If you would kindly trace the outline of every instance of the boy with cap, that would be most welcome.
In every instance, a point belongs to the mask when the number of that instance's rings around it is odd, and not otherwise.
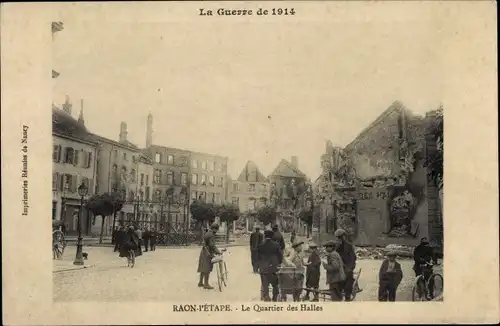
[[[397,255],[393,250],[387,254],[387,259],[383,261],[379,271],[379,289],[378,300],[384,302],[388,301],[390,302],[394,302],[396,297],[396,291],[402,279],[403,275],[402,271],[401,266],[396,260]]]
[[[323,262],[323,266],[327,271],[327,280],[326,282],[329,287],[331,297],[332,301],[342,301],[342,292],[343,282],[345,281],[346,277],[342,260],[340,254],[336,251],[336,247],[340,246],[340,241],[329,241],[324,245],[327,252],[327,257],[326,262]]]
[[[308,245],[311,250],[309,255],[308,262],[304,265],[306,265],[306,288],[307,288],[304,300],[309,300],[309,293],[312,292],[308,289],[315,289],[313,301],[319,301],[318,297],[319,295],[318,291],[319,287],[320,274],[321,260],[317,249],[317,245],[313,242]]]

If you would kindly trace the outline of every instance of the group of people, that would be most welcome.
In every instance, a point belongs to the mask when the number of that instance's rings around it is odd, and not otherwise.
[[[114,230],[112,236],[112,242],[114,245],[114,252],[119,252],[119,257],[129,258],[130,251],[134,251],[136,257],[142,255],[142,248],[144,245],[144,252],[147,252],[148,250],[155,251],[156,247],[156,240],[157,236],[155,231],[148,228],[144,229],[137,225],[131,225],[127,227],[121,226]]]
[[[285,241],[277,225],[273,225],[271,230],[265,230],[263,235],[258,226],[251,235],[250,240],[251,261],[254,273],[260,273],[261,281],[261,299],[265,301],[278,301],[279,285],[278,272],[281,267],[305,267],[305,296],[301,298],[304,287],[304,275],[300,273],[294,275],[292,296],[294,301],[309,300],[311,292],[313,295],[312,301],[318,301],[321,267],[325,268],[331,299],[335,301],[351,301],[354,281],[354,271],[356,264],[356,256],[353,245],[347,241],[346,232],[339,228],[335,233],[335,240],[327,242],[324,246],[327,253],[326,260],[322,261],[319,254],[318,247],[315,243],[309,243],[310,253],[306,258],[303,251],[303,241],[296,241],[294,236],[291,245],[291,250],[285,246]],[[272,288],[272,299],[269,295],[269,288],[270,284]]]

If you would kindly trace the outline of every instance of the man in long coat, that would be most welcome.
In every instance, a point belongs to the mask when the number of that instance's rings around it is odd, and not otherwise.
[[[255,226],[255,231],[251,233],[250,238],[251,264],[252,262],[253,272],[256,273],[258,272],[258,248],[261,242],[263,241],[264,237],[262,233],[260,232],[260,228],[259,226]]]
[[[351,301],[351,297],[353,289],[354,281],[354,275],[353,275],[356,264],[356,259],[357,259],[353,245],[347,241],[347,234],[345,230],[341,229],[338,229],[333,233],[336,238],[335,242],[337,243],[337,251],[340,255],[342,259],[345,275],[345,280],[342,287],[343,288],[345,301]]]
[[[200,275],[198,286],[207,289],[213,289],[213,287],[209,285],[209,276],[213,269],[213,265],[211,261],[214,256],[221,253],[215,244],[215,235],[219,228],[218,224],[214,223],[210,226],[210,230],[206,232],[203,238],[201,251],[199,257],[198,272]]]
[[[269,294],[269,285],[271,284],[273,288],[272,292],[273,294],[272,301],[277,301],[279,292],[277,271],[278,267],[282,263],[283,255],[279,244],[273,240],[274,231],[269,230],[264,231],[264,241],[258,246],[259,269],[261,280],[261,298],[265,301],[271,301]]]

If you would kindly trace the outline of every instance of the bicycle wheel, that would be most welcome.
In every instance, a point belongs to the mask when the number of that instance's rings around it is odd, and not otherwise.
[[[427,301],[426,296],[425,286],[425,282],[422,276],[420,274],[416,279],[412,289],[412,301]]]
[[[443,295],[444,286],[444,282],[443,277],[442,275],[438,273],[435,273],[431,275],[431,279],[433,280],[433,298],[430,299],[432,299]]]
[[[223,290],[223,284],[221,265],[219,261],[216,266],[217,280],[219,291],[222,292]]]

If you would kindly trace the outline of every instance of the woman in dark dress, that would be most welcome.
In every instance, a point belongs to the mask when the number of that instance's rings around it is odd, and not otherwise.
[[[139,238],[135,232],[133,226],[129,226],[123,238],[123,242],[121,244],[119,248],[120,250],[119,257],[122,257],[129,258],[129,251],[133,250],[135,253],[135,257],[142,255],[142,251],[140,247],[139,246]]]

